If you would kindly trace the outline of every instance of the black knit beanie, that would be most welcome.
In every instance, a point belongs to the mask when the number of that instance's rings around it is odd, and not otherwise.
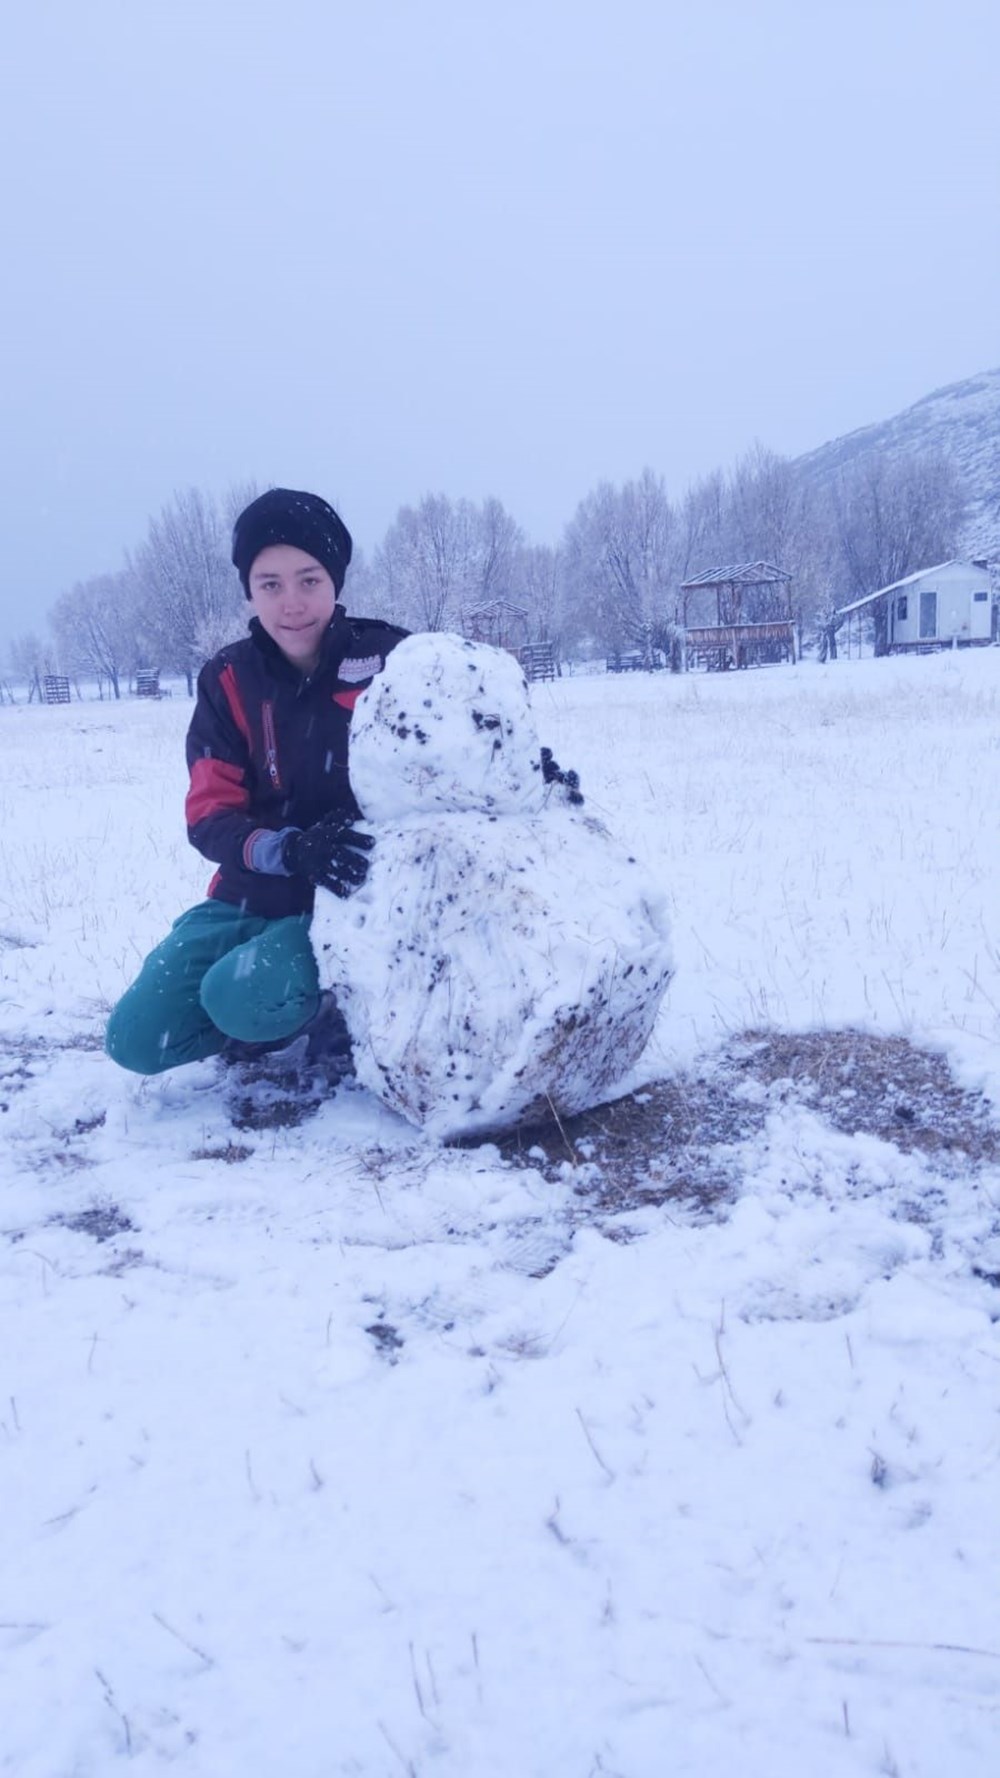
[[[233,528],[232,560],[238,571],[246,596],[250,598],[249,577],[252,564],[261,551],[273,545],[286,544],[299,548],[322,564],[330,574],[339,596],[352,555],[352,538],[335,510],[321,496],[275,487],[257,498],[239,515]]]

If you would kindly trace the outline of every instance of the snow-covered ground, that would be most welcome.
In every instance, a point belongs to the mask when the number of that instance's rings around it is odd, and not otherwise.
[[[178,695],[163,702],[0,710],[0,1131],[0,1770],[24,1778],[102,1778],[107,1772],[447,1778],[856,1778],[994,1778],[1000,1742],[1000,1192],[997,1147],[922,1149],[834,1124],[809,1097],[748,1072],[740,1090],[761,1115],[728,1160],[739,1190],[712,1215],[682,1199],[586,1220],[587,1165],[516,1166],[495,1147],[438,1148],[350,1085],[295,1128],[237,1129],[221,1069],[207,1062],[146,1083],[116,1071],[97,1046],[104,1013],[171,919],[202,892],[210,872],[184,842],[182,739],[190,706]],[[1000,650],[776,669],[727,676],[580,678],[534,688],[540,734],[581,776],[589,804],[649,867],[670,899],[678,974],[632,1089],[664,1077],[710,1080],[714,1057],[748,1030],[861,1030],[935,1051],[1000,1124]],[[925,1113],[916,1084],[899,1113],[918,1126]]]

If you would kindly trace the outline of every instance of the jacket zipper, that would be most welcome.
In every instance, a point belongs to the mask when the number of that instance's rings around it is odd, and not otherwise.
[[[281,779],[278,764],[275,728],[274,723],[273,704],[270,700],[262,703],[262,725],[265,750],[265,764],[272,787],[276,790],[281,790]]]

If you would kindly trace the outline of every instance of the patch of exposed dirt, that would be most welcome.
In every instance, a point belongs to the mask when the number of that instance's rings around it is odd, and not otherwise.
[[[516,1164],[537,1167],[547,1178],[566,1177],[567,1164],[579,1171],[578,1192],[597,1212],[610,1214],[678,1201],[705,1213],[735,1196],[739,1175],[735,1147],[762,1127],[767,1109],[737,1097],[731,1081],[714,1071],[675,1077],[592,1110],[493,1138],[502,1155]]]
[[[227,1112],[234,1127],[243,1132],[295,1128],[314,1116],[323,1102],[324,1094],[317,1090],[314,1083],[293,1069],[256,1070],[251,1078],[243,1068],[233,1071],[224,1088]]]
[[[404,1340],[396,1327],[384,1320],[379,1320],[365,1328],[365,1332],[372,1338],[379,1353],[390,1363],[395,1364],[398,1360],[398,1355],[404,1345]]]
[[[38,1064],[48,1055],[62,1051],[93,1051],[103,1048],[103,1037],[94,1033],[81,1033],[68,1038],[58,1039],[30,1036],[0,1040],[0,1114],[9,1110],[12,1098],[36,1078]]]
[[[942,1055],[917,1048],[904,1039],[848,1030],[794,1035],[772,1032],[748,1032],[725,1052],[728,1066],[738,1076],[758,1083],[776,1094],[806,1103],[844,1134],[869,1133],[905,1152],[920,1152],[940,1166],[951,1158],[957,1166],[996,1164],[1000,1159],[1000,1128],[988,1100],[955,1084]]]
[[[34,1077],[31,1069],[23,1059],[15,1055],[6,1055],[0,1059],[0,1113],[7,1112],[14,1096],[25,1088]]]
[[[1000,1163],[1000,1130],[987,1100],[956,1085],[942,1056],[916,1048],[904,1039],[843,1030],[800,1034],[750,1030],[734,1040],[702,1069],[657,1083],[596,1109],[493,1138],[503,1156],[516,1164],[538,1167],[547,1177],[565,1177],[567,1162],[581,1174],[577,1191],[598,1214],[613,1214],[676,1201],[707,1214],[735,1197],[741,1171],[736,1147],[759,1131],[777,1103],[805,1104],[835,1129],[847,1134],[867,1133],[904,1151],[922,1153],[942,1172]]]
[[[74,1121],[72,1128],[66,1134],[68,1138],[89,1134],[96,1130],[104,1127],[106,1120],[106,1112],[102,1110],[85,1117],[77,1117]]]
[[[342,1080],[353,1072],[342,1056],[311,1063],[295,1050],[265,1054],[255,1060],[228,1061],[220,1058],[224,1099],[229,1117],[235,1128],[242,1131],[294,1128],[311,1118],[330,1097]]]
[[[102,1243],[124,1233],[134,1232],[135,1226],[126,1214],[114,1202],[94,1203],[93,1205],[71,1217],[55,1217],[53,1222],[72,1231],[90,1235],[97,1243]]]
[[[191,1160],[220,1160],[228,1165],[238,1164],[253,1157],[254,1150],[245,1144],[234,1143],[230,1140],[223,1145],[205,1146],[195,1149],[191,1153]]]

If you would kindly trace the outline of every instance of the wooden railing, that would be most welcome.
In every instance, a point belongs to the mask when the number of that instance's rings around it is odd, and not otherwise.
[[[786,658],[795,661],[794,627],[791,620],[771,620],[767,622],[688,627],[685,631],[686,645],[689,659],[704,659],[707,664],[743,666],[762,659]]]

